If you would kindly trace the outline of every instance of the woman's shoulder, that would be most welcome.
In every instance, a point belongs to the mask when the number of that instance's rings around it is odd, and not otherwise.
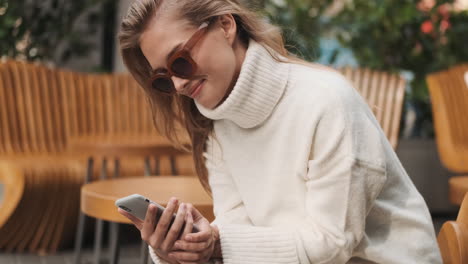
[[[291,77],[300,81],[303,81],[298,83],[300,85],[324,85],[331,86],[337,84],[342,85],[348,81],[345,76],[337,70],[331,67],[316,63],[304,62],[291,62]]]
[[[290,64],[290,72],[288,86],[286,93],[292,96],[300,98],[308,103],[324,104],[327,105],[333,102],[338,103],[342,103],[345,101],[353,100],[356,91],[350,81],[336,69],[315,63],[298,63],[294,62]]]

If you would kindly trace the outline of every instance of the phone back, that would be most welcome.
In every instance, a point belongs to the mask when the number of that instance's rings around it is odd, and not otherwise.
[[[135,194],[119,199],[115,202],[115,205],[133,215],[142,220],[144,220],[149,203],[149,199],[148,201],[144,196],[138,194]]]

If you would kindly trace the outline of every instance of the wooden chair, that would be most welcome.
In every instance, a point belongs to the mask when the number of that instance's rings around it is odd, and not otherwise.
[[[18,170],[24,182],[24,189],[20,201],[16,206],[13,199],[5,200],[1,208],[15,208],[13,213],[0,213],[0,249],[11,251],[29,251],[42,254],[53,253],[61,246],[70,244],[74,234],[79,206],[79,190],[84,181],[87,158],[93,153],[73,153],[69,151],[70,144],[79,139],[87,138],[96,144],[105,139],[120,141],[124,139],[146,139],[160,136],[154,130],[149,110],[144,96],[133,79],[127,74],[87,74],[65,71],[29,63],[9,60],[0,62],[0,161]],[[160,174],[172,174],[175,170],[178,174],[195,175],[190,154],[175,156],[161,155],[157,159]],[[121,176],[143,175],[144,171],[141,158],[122,159]],[[96,172],[92,175],[99,175],[98,169],[102,164],[95,164]],[[7,185],[6,193],[12,193],[11,185]],[[28,211],[36,213],[33,222]],[[4,170],[4,175],[12,173],[13,170]],[[43,201],[40,212],[38,204]]]
[[[52,169],[48,164],[57,160],[25,160],[14,163],[0,160],[0,179],[6,180],[5,192],[16,196],[19,201],[14,200],[8,195],[9,199],[4,200],[0,214],[3,223],[0,227],[0,248],[8,252],[16,251],[20,252],[27,251],[41,254],[54,253],[61,246],[71,245],[70,238],[73,234],[78,213],[74,204],[78,203],[79,188],[82,183],[82,172],[80,164],[72,164],[68,161],[62,161],[62,165]],[[12,213],[11,208],[16,204],[15,209]],[[68,162],[67,166],[63,166],[64,162]],[[18,194],[20,187],[23,191]],[[32,166],[31,162],[38,162]]]
[[[448,221],[444,223],[439,233],[438,238],[438,242],[441,252],[443,263],[448,264],[463,264],[468,263],[468,194],[466,194],[461,204],[460,210],[457,217],[456,221]]]
[[[123,141],[147,139],[151,141],[158,139],[164,145],[168,143],[166,139],[159,136],[153,125],[150,109],[142,90],[129,74],[72,74],[76,76],[73,81],[64,79],[64,82],[71,83],[66,90],[68,103],[66,121],[67,147],[72,142],[77,140],[81,141],[84,139],[98,143],[103,140],[107,144],[110,138],[118,142],[121,136]],[[172,174],[172,163],[175,163],[179,174],[194,175],[195,171],[190,153],[177,158],[166,155],[160,157],[154,162],[158,162],[162,174]],[[121,169],[122,175],[143,175],[140,158],[127,157],[121,161]],[[99,171],[95,171],[96,176]],[[92,154],[83,152],[87,155]]]
[[[58,154],[63,147],[64,134],[62,132],[63,123],[56,117],[62,113],[58,89],[53,72],[45,67],[19,62],[8,61],[0,64],[0,114],[2,118],[0,130],[0,138],[2,142],[0,146],[0,159],[5,169],[1,172],[3,179],[16,178],[23,183],[16,187],[11,184],[5,186],[6,193],[14,193],[16,188],[22,187],[23,191],[18,203],[10,199],[4,201],[2,208],[15,208],[14,213],[7,210],[1,212],[3,222],[0,229],[0,248],[9,251],[55,252],[58,247],[65,244],[64,239],[73,230],[77,212],[62,213],[70,208],[61,206],[69,201],[73,201],[71,186],[75,189],[74,196],[78,194],[79,185],[76,179],[81,179],[82,172],[74,171],[73,161],[60,159]],[[57,158],[51,158],[55,153]],[[60,202],[65,198],[67,202]]]
[[[25,183],[24,176],[19,169],[4,161],[0,161],[0,183],[4,185],[4,196],[1,204],[0,205],[0,228],[4,226],[10,217],[18,206],[23,195],[25,187]]]
[[[459,175],[465,173],[465,176],[450,177],[449,182],[449,198],[452,203],[460,205],[465,195],[468,191],[468,92],[468,85],[465,81],[464,77],[468,70],[468,64],[456,66],[448,70],[432,74],[427,77],[427,81],[431,98],[436,137],[437,148],[441,160],[445,167]]]
[[[361,95],[366,101],[374,113],[390,143],[395,150],[398,143],[399,130],[406,84],[406,82],[401,76],[384,72],[376,71],[364,68],[351,68],[350,67],[339,69],[354,85]]]
[[[63,100],[61,90],[57,83],[56,73],[46,67],[13,61],[9,61],[0,64],[0,89],[2,104],[0,111],[0,115],[2,115],[2,124],[1,129],[3,149],[0,147],[0,157],[37,156],[48,154],[56,154],[64,151],[65,144]]]

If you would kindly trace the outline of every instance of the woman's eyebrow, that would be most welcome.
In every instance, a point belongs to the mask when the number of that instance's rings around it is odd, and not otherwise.
[[[166,57],[166,63],[172,55],[180,49],[183,44],[182,42],[173,47],[171,51],[170,51]],[[153,71],[157,71],[165,69],[165,67],[160,67],[156,69]]]

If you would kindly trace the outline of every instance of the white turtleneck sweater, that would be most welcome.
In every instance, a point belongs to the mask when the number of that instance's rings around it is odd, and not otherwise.
[[[430,215],[426,205],[405,171],[368,106],[348,81],[338,73],[325,69],[275,61],[263,46],[251,40],[237,83],[228,98],[217,108],[211,110],[197,104],[199,111],[205,116],[214,120],[215,139],[209,139],[205,155],[214,202],[215,223],[219,228],[224,263],[410,263],[442,263]],[[151,252],[155,263],[162,262]]]

